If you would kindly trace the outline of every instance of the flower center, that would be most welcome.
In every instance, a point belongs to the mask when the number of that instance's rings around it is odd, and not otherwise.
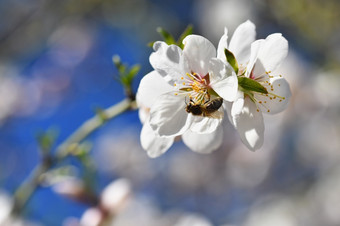
[[[270,79],[275,77],[271,75],[270,76],[271,71],[268,71],[263,74],[258,76],[257,75],[256,79],[252,71],[249,78],[255,81],[259,84],[266,89],[267,92],[257,92],[251,91],[245,94],[249,96],[252,101],[257,104],[257,110],[259,113],[259,106],[261,106],[267,113],[271,112],[270,106],[276,102],[281,102],[286,99],[284,96],[277,95],[276,93],[276,89],[282,85],[280,83],[274,84],[270,82]],[[280,78],[283,75],[279,75]]]
[[[209,91],[211,89],[209,85],[210,81],[209,80],[209,74],[202,76],[196,73],[192,72],[190,73],[186,73],[185,77],[180,78],[182,82],[177,84],[178,83],[174,83],[174,87],[178,87],[178,92],[175,93],[175,95],[179,95],[179,94],[187,96],[196,104],[201,104],[209,100],[210,100],[210,96]]]

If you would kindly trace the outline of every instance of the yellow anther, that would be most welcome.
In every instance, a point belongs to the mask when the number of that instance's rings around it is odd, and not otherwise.
[[[270,112],[269,108],[267,111],[268,112]]]

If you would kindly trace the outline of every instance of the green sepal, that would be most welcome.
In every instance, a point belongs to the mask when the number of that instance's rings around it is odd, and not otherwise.
[[[177,44],[173,36],[168,32],[162,28],[160,26],[159,28],[158,26],[157,31],[163,38],[165,42],[169,45],[173,44]]]
[[[268,92],[266,88],[256,81],[252,79],[245,77],[238,76],[238,84],[242,91],[246,92],[247,94],[247,91],[252,91],[260,93],[267,94]]]
[[[218,97],[220,96],[212,89],[209,89],[208,91],[209,95],[212,95]]]
[[[231,65],[234,70],[237,75],[238,73],[238,71],[239,69],[237,61],[233,53],[231,52],[227,49],[226,48],[224,52],[226,57],[227,62]]]

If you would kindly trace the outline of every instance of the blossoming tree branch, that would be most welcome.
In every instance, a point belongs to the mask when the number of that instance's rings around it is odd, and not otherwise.
[[[263,114],[275,114],[282,111],[286,108],[291,95],[289,85],[282,75],[275,72],[288,53],[288,41],[279,33],[271,34],[267,38],[256,40],[255,24],[247,20],[237,28],[228,43],[228,29],[225,29],[216,49],[210,41],[199,35],[192,35],[192,27],[188,27],[177,41],[167,32],[162,29],[158,29],[164,40],[152,43],[154,51],[150,56],[150,63],[154,70],[144,76],[140,82],[136,95],[132,89],[132,83],[139,70],[139,66],[129,67],[121,62],[118,56],[113,58],[114,63],[119,73],[118,79],[125,89],[127,98],[121,102],[105,110],[98,110],[96,115],[82,124],[71,136],[52,150],[54,140],[47,134],[43,134],[39,139],[42,152],[42,162],[23,183],[17,190],[14,197],[14,213],[19,213],[42,182],[41,176],[47,172],[58,168],[65,158],[72,156],[81,160],[85,167],[89,166],[84,160],[88,154],[89,148],[84,148],[83,141],[93,132],[101,127],[104,123],[129,110],[138,109],[143,128],[140,135],[141,145],[149,157],[154,158],[159,156],[166,152],[178,138],[181,138],[186,146],[193,151],[201,153],[210,153],[220,147],[224,139],[229,139],[223,135],[223,128],[227,123],[231,123],[237,131],[241,140],[247,148],[253,151],[261,148],[264,140],[264,123]],[[93,192],[88,192],[89,196],[93,196]],[[83,183],[89,185],[92,183]]]

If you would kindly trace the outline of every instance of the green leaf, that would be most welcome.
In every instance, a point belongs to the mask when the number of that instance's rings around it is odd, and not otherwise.
[[[56,139],[58,135],[57,129],[49,128],[46,132],[40,131],[37,133],[36,137],[40,147],[43,155],[44,155],[48,154],[51,149],[51,148],[55,142]]]
[[[136,64],[137,65],[133,65],[130,69],[128,74],[127,77],[132,81],[133,78],[137,75],[140,70],[141,66],[140,68],[140,65]]]
[[[252,79],[245,77],[240,77],[239,75],[238,79],[238,83],[242,90],[243,91],[247,93],[247,91],[252,91],[260,93],[267,94],[268,92],[266,88],[259,83]]]
[[[151,41],[153,42],[150,42],[146,45],[149,47],[153,48],[153,46],[156,41]]]
[[[158,33],[162,36],[164,40],[168,45],[175,44],[176,44],[176,42],[173,36],[168,32],[162,28],[160,27],[158,27],[157,30]]]
[[[227,49],[224,50],[227,62],[232,66],[236,74],[238,74],[238,70],[239,70],[237,61],[233,53],[231,52]]]
[[[118,55],[114,55],[112,58],[112,60],[117,69],[120,74],[124,74],[126,70],[126,65],[122,64],[119,56]]]
[[[190,23],[183,32],[177,41],[177,45],[182,49],[184,48],[184,44],[182,43],[185,37],[193,33],[193,27]]]

